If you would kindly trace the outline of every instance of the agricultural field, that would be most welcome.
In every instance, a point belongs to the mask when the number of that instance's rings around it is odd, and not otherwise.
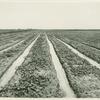
[[[98,30],[34,30],[30,29],[32,30],[0,30],[0,97],[24,97],[35,98],[70,98],[100,98],[100,41],[99,39],[100,35],[100,31]]]
[[[49,48],[46,40],[44,34],[43,36],[41,35],[40,37],[32,48],[29,54],[22,65],[20,66],[19,67],[15,74],[7,86],[0,91],[0,95],[3,96],[20,97],[62,97],[64,95],[59,86],[59,84],[54,67],[52,63],[49,51]]]
[[[22,31],[14,32],[12,31],[11,33],[7,32],[2,32],[2,34],[0,30],[0,51],[9,47],[20,42],[31,35],[28,34],[32,34],[34,33],[30,30],[31,31]]]
[[[67,31],[65,30],[65,31],[57,31],[57,32],[54,32],[56,35],[59,34],[59,35],[62,34],[62,36],[65,36],[71,40],[77,41],[87,45],[86,44],[90,46],[92,46],[99,49],[100,48],[100,34],[99,33],[100,33],[100,30],[68,30]],[[57,34],[56,33],[57,33]]]
[[[69,39],[80,42],[87,45],[91,46],[95,48],[100,49],[100,30],[88,30],[78,31],[73,31],[75,30],[71,31],[65,32],[67,31],[63,32],[63,36],[65,34]]]
[[[83,54],[89,57],[94,60],[96,60],[99,64],[100,62],[100,31],[77,31],[79,32],[75,31],[76,32],[72,31],[67,31],[69,32],[60,32],[56,34],[54,33],[56,37],[60,39],[66,43],[70,45],[79,51]]]
[[[100,72],[99,74],[100,69],[99,69],[94,66],[93,66],[86,61],[86,60],[81,58],[74,53],[68,48],[63,44],[55,38],[54,38],[52,39],[51,39],[54,46],[56,52],[59,58],[63,68],[64,68],[66,75],[69,81],[70,85],[72,88],[74,92],[77,96],[78,97],[100,97],[100,90],[99,92],[100,86],[99,87],[100,82]]]

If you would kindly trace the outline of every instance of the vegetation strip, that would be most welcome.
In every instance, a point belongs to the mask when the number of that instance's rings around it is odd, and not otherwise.
[[[58,56],[63,68],[64,68],[66,75],[67,78],[70,84],[70,85],[72,88],[77,97],[100,97],[100,73],[100,69],[95,66],[93,66],[86,60],[80,57],[72,51],[64,44],[55,38],[53,38],[51,37],[53,36],[49,37],[51,41]]]
[[[21,41],[14,44],[13,45],[2,50],[0,50],[0,53],[4,52],[14,47],[15,47],[25,41],[26,40],[21,40]]]
[[[46,38],[44,34],[41,34],[37,41],[36,42],[31,49],[28,55],[25,59],[22,65],[20,66],[19,66],[14,75],[5,87],[0,90],[0,96],[5,97],[27,97],[38,98],[43,97],[41,98],[50,97],[60,97],[58,98],[64,97],[64,92],[60,89],[59,82],[57,78],[57,76],[56,71],[52,62],[51,55],[50,56],[49,46],[47,42]]]
[[[0,34],[0,51],[15,44],[22,40],[29,35],[27,34],[29,33],[33,33],[31,32],[24,32],[20,33],[10,33],[4,34]]]
[[[9,68],[12,64],[23,52],[28,46],[30,43],[31,45],[31,42],[35,39],[37,35],[33,33],[33,34],[30,35],[29,33],[29,37],[26,38],[28,39],[24,39],[26,40],[15,47],[12,48],[4,52],[0,53],[0,79],[3,75]]]
[[[48,39],[47,35],[46,37],[50,48],[50,53],[52,57],[52,60],[56,70],[57,74],[57,75],[61,89],[65,92],[66,97],[76,97],[73,91],[70,86],[64,71],[64,69],[63,69],[58,57],[57,56],[52,44]]]
[[[3,86],[4,87],[10,80],[15,73],[15,72],[19,65],[20,66],[22,64],[29,52],[32,47],[38,38],[39,36],[24,50],[24,51],[13,63],[9,68],[7,71],[8,72],[4,72],[6,73],[1,77],[0,82],[0,88],[1,90]]]
[[[83,54],[92,59],[98,63],[100,64],[100,48],[99,50],[100,46],[100,33],[99,35],[100,31],[96,32],[96,31],[91,32],[93,31],[75,31],[77,32],[73,31],[74,32],[70,31],[71,32],[67,31],[65,32],[57,33],[56,31],[54,34],[55,36],[64,42],[68,44]]]
[[[76,54],[80,57],[87,60],[91,65],[95,66],[100,69],[100,64],[88,57],[83,54],[77,50],[73,48],[73,47],[68,44],[57,38],[57,40],[58,40],[64,44]]]

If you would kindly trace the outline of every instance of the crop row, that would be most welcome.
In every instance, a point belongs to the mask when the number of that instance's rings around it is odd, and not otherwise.
[[[72,40],[80,42],[91,46],[96,48],[100,49],[100,30],[68,30],[70,31],[67,30],[65,31],[58,32],[59,36],[61,33],[61,35],[66,37]]]
[[[54,37],[49,36],[49,38],[51,41],[57,54],[64,69],[67,77],[69,81],[70,85],[72,88],[74,92],[77,96],[78,97],[100,97],[100,84],[99,86],[100,82],[100,69],[96,68],[96,67],[89,64],[86,60],[81,58],[72,52],[69,48],[59,41]]]
[[[17,45],[17,46],[10,49],[1,53],[0,54],[0,76],[1,78],[4,72],[5,74],[5,72],[10,66],[15,59],[17,59],[17,58],[29,44],[35,39],[36,35],[37,34],[33,34],[33,36],[31,33],[30,37],[29,37],[24,41],[22,43]]]
[[[84,31],[74,34],[74,31],[73,33],[68,35],[66,34],[68,38],[73,40],[78,41],[82,43],[86,44],[95,48],[100,49],[100,30],[96,30],[98,31]]]
[[[31,34],[32,36],[33,32],[29,31],[25,32],[12,33],[0,34],[0,50],[4,49],[12,45],[13,45],[18,42],[28,37],[29,36],[31,36],[28,34]]]
[[[49,47],[46,40],[45,36],[42,33],[39,37],[26,58],[24,62],[17,70],[14,76],[11,80],[8,85],[3,88],[0,92],[0,96],[17,97],[62,97],[63,95],[63,93],[60,88],[58,80],[56,75],[56,71],[55,70],[52,62],[51,57],[49,50]]]
[[[60,39],[66,43],[70,45],[79,51],[83,54],[96,61],[99,63],[100,63],[100,50],[99,50],[88,45],[86,45],[80,42],[69,39],[67,39],[69,38],[65,35],[58,34],[60,35],[56,34],[55,34],[56,37]]]

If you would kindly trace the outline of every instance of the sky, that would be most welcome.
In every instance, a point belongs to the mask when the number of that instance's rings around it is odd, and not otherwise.
[[[37,1],[27,0],[20,1],[18,0],[8,0],[10,1],[5,0],[1,0],[0,3],[0,28],[2,29],[11,28],[25,28],[42,29],[91,29],[100,28],[100,2],[95,0],[92,2],[93,1],[77,0],[76,2],[74,1],[68,1],[68,2],[63,0],[55,1],[57,0],[45,1],[41,0],[43,1],[35,0]]]

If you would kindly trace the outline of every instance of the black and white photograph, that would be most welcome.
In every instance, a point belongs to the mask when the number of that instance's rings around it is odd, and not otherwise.
[[[8,98],[12,99],[17,100],[18,98],[24,100],[24,99],[28,100],[48,99],[52,100],[74,98],[100,98],[100,1],[92,0],[33,0],[1,0],[0,3],[0,100],[4,98]]]

